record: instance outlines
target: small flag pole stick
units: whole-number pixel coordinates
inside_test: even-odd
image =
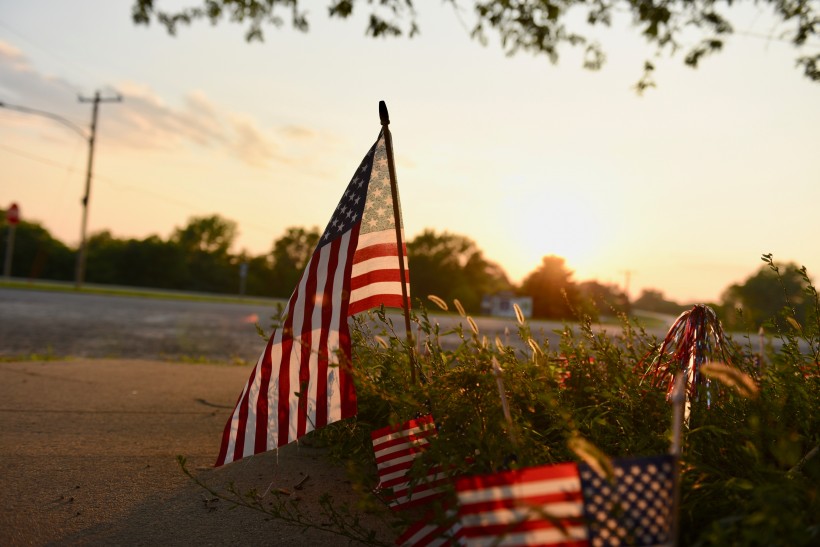
[[[678,545],[679,523],[680,494],[681,490],[680,479],[681,475],[680,470],[680,459],[682,452],[682,435],[684,416],[684,407],[687,397],[687,388],[686,383],[687,371],[679,371],[676,376],[671,400],[673,409],[672,428],[672,440],[670,448],[670,452],[675,458],[675,483],[672,512],[671,543],[674,547]]]
[[[511,441],[514,446],[518,446],[518,445],[514,430],[514,426],[508,402],[506,397],[504,384],[502,376],[502,370],[496,358],[494,356],[492,360],[493,369],[493,373],[496,378],[499,393],[502,405],[503,412],[509,428],[509,436]]]
[[[379,114],[384,136],[393,203],[393,207],[398,253],[399,267],[405,325],[411,372],[411,383],[416,384],[416,365],[413,338],[410,321],[409,300],[407,289],[404,249],[398,192],[392,141],[392,137],[388,127],[390,122],[385,101],[379,101]]]

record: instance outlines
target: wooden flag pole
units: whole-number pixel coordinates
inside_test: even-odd
[[[410,321],[410,306],[407,285],[404,250],[400,209],[391,134],[388,127],[390,122],[385,101],[379,101],[379,112],[385,143],[391,187],[398,254],[403,307],[411,372],[411,381],[415,386],[416,380],[416,362],[414,352],[414,344]]]
[[[680,505],[681,487],[680,483],[681,475],[680,471],[681,467],[680,460],[682,452],[684,412],[684,408],[687,397],[687,371],[679,371],[676,375],[671,399],[673,412],[672,425],[672,436],[670,452],[675,458],[675,483],[672,512],[672,528],[671,533],[673,546],[677,546],[679,542]]]

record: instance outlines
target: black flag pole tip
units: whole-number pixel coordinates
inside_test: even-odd
[[[382,126],[383,125],[389,125],[390,122],[387,107],[385,101],[379,101],[379,113]]]

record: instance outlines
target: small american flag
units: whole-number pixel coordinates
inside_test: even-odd
[[[350,366],[351,344],[347,317],[376,306],[403,307],[401,276],[393,203],[384,136],[380,136],[361,162],[331,218],[287,305],[282,325],[271,337],[249,378],[226,425],[216,467],[250,455],[274,449],[295,441],[310,431],[356,414],[357,406],[353,382],[346,367]],[[403,249],[405,275],[407,271],[406,249]]]
[[[613,460],[614,484],[585,464],[568,463],[529,468],[486,476],[460,478],[456,483],[463,537],[465,545],[544,545],[565,546],[672,545],[672,534],[675,476],[675,459],[672,455]]]
[[[458,520],[456,511],[450,510],[444,516],[446,522],[442,524],[434,521],[434,515],[428,514],[421,520],[408,527],[402,535],[397,538],[395,544],[401,547],[442,547],[462,545],[461,538],[462,527]]]
[[[401,510],[427,503],[431,500],[441,496],[440,486],[448,479],[437,466],[430,468],[424,478],[411,485],[410,469],[418,456],[429,447],[429,437],[436,435],[436,428],[432,415],[427,415],[398,425],[386,427],[371,433],[372,440],[380,482],[377,488],[393,510]]]

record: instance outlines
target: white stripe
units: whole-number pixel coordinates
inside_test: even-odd
[[[360,234],[357,246],[357,251],[372,245],[381,244],[396,244],[396,240],[395,229],[389,229],[380,231]],[[402,241],[405,241],[404,236],[404,229],[401,230],[402,237]]]
[[[497,535],[493,535],[474,537],[462,537],[462,541],[469,547],[480,547],[498,545],[502,546],[521,545],[546,545],[568,541],[582,541],[587,539],[587,533],[585,528],[581,526],[576,526],[572,527],[567,527],[564,531],[556,528],[539,530],[535,530],[512,534],[508,534],[501,537]]]
[[[438,482],[448,478],[444,472],[439,472],[439,473],[427,476],[422,480],[415,483],[411,489],[409,486],[411,481],[409,480],[404,483],[400,483],[392,487],[391,487],[395,495],[404,495],[405,492],[411,490],[420,492],[424,490],[437,490],[441,489],[442,484],[435,484]]]
[[[235,444],[237,437],[239,422],[239,414],[245,394],[248,390],[249,378],[244,387],[231,417],[231,427],[229,435],[229,440],[224,463],[226,464],[232,462],[235,449]]]
[[[351,291],[350,302],[352,304],[373,295],[400,295],[402,294],[400,282],[381,282],[377,283],[372,283],[361,288]]]
[[[402,483],[389,487],[395,497],[405,496],[418,498],[423,492],[432,492],[434,493],[442,491],[443,485],[439,483],[448,477],[445,474],[441,473],[437,475],[427,477],[425,482],[418,482],[411,487],[410,481]]]
[[[254,379],[253,383],[249,385],[248,390],[247,417],[243,450],[243,456],[252,455],[254,452],[254,447],[256,431],[256,404],[258,399],[261,380],[261,366],[265,354],[265,350],[263,350],[254,369],[253,377]]]
[[[390,467],[403,463],[414,460],[418,457],[418,453],[414,453],[399,457],[382,462],[377,465],[378,470]]]
[[[351,274],[351,279],[373,271],[382,270],[399,270],[398,266],[399,264],[397,256],[384,256],[380,257],[375,257],[353,264]],[[406,256],[404,260],[406,270],[408,267],[408,261]]]
[[[439,534],[431,535],[443,528],[437,524],[426,524],[401,544],[402,547],[406,546],[411,547],[417,545],[423,545],[438,546],[447,544],[452,539],[458,538],[462,527],[458,521],[452,524],[450,528]],[[455,511],[449,511],[445,514],[445,518],[452,519],[455,515]],[[456,541],[457,546],[462,544]],[[426,541],[423,543],[418,543],[422,540]]]
[[[311,334],[312,346],[309,361],[309,379],[308,388],[303,396],[308,397],[307,406],[307,413],[305,433],[309,432],[315,429],[318,382],[326,382],[325,378],[318,378],[318,356],[319,342],[322,331],[322,319],[323,305],[328,303],[323,303],[324,291],[328,276],[328,266],[330,251],[330,245],[325,245],[320,252],[317,275],[316,292],[312,321],[312,329]]]
[[[576,476],[572,477],[538,480],[493,487],[482,487],[472,490],[458,491],[460,504],[465,505],[495,500],[522,498],[558,493],[575,492],[581,492],[580,479]]]
[[[272,371],[267,394],[268,402],[267,450],[272,450],[278,447],[278,434],[280,425],[278,421],[279,385],[279,374],[282,356],[282,328],[279,328],[274,334],[274,341],[271,348],[271,355]]]
[[[404,542],[400,546],[405,547],[423,546],[438,547],[446,545],[455,540],[454,545],[463,545],[456,539],[460,528],[457,524],[448,530],[442,532],[441,527],[435,524],[427,524]]]
[[[418,545],[420,540],[426,538],[426,536],[437,530],[439,526],[427,524],[413,535],[406,539],[401,545],[403,547],[405,546],[410,547]],[[427,543],[423,544],[427,546]]]
[[[395,498],[389,502],[390,506],[405,504],[414,501],[425,499],[432,496],[438,495],[440,492],[440,488],[433,488],[429,487],[425,488],[420,488],[417,486],[410,495]]]
[[[332,303],[332,312],[328,340],[329,362],[327,384],[327,418],[328,424],[341,419],[341,393],[339,387],[339,372],[338,367],[330,366],[338,363],[336,352],[339,348],[339,333],[341,318],[341,303],[344,286],[345,271],[348,258],[348,251],[352,232],[348,231],[340,239],[340,246],[338,254],[338,264],[333,278]]]
[[[556,518],[581,517],[583,513],[583,502],[563,502],[549,503],[544,506],[536,504],[528,504],[522,500],[518,508],[513,509],[505,508],[493,509],[478,513],[469,513],[461,515],[463,524],[468,527],[509,524],[530,520],[537,521],[550,519],[542,517],[541,510],[543,515]],[[463,511],[469,511],[469,506],[462,505]]]
[[[394,479],[399,477],[406,476],[408,472],[408,469],[400,469],[398,470],[383,474],[380,473],[379,476],[381,482],[387,482]],[[435,475],[435,477],[445,477],[442,473],[441,475]],[[428,476],[428,480],[432,480],[429,475]],[[416,457],[414,456],[409,459],[413,459]]]
[[[391,454],[414,448],[425,446],[429,444],[429,441],[426,437],[424,438],[409,440],[403,443],[389,446],[386,448],[378,450],[374,450],[375,456],[378,460]]]
[[[309,275],[309,271],[314,258],[313,255],[306,266],[298,286],[298,295],[294,307],[292,322],[293,341],[289,357],[285,356],[289,370],[288,415],[288,443],[297,440],[298,412],[298,399],[292,394],[300,390],[299,381],[299,371],[301,363],[302,347],[302,335],[305,319],[305,289]]]
[[[382,473],[382,470],[404,463],[415,460],[418,453],[401,458],[397,458],[388,462],[384,462],[378,466],[379,474],[379,480],[386,482],[400,476],[407,475],[408,469],[404,468],[395,470],[388,473]]]
[[[402,438],[413,434],[417,434],[435,428],[435,424],[432,422],[422,424],[383,435],[373,440],[374,450],[379,450],[379,445],[393,440],[398,438]]]

